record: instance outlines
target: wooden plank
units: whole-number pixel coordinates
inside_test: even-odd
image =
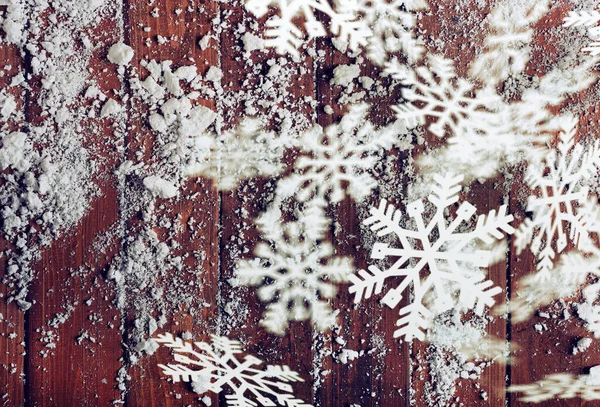
[[[324,406],[356,405],[367,406],[408,406],[410,382],[409,367],[410,358],[409,345],[394,339],[392,335],[398,312],[378,304],[383,295],[375,296],[354,307],[354,295],[349,293],[347,284],[341,284],[332,308],[340,311],[341,330],[317,346],[327,348],[332,354],[323,368],[332,372],[324,378],[322,387],[317,391],[317,404]],[[379,192],[375,190],[372,196],[358,205],[349,197],[337,204],[331,204],[327,214],[332,218],[334,232],[331,237],[336,256],[347,256],[353,259],[355,270],[366,269],[371,263],[368,248],[363,247],[363,242],[371,239],[362,236],[360,221],[369,205],[377,205]],[[334,87],[331,83],[334,67],[356,63],[355,58],[350,58],[334,48],[330,39],[318,39],[318,49],[324,53],[317,68],[318,124],[324,128],[338,123],[346,115],[351,104],[338,103],[345,87]],[[388,97],[377,100],[367,98],[372,105],[370,119],[376,125],[385,125],[393,114],[388,107],[395,103],[396,92],[392,92]],[[361,75],[374,77],[381,69],[366,60],[360,65]],[[338,360],[344,350],[358,351],[361,355],[356,360],[343,363]],[[329,115],[324,110],[325,106],[333,107],[333,114]],[[398,152],[390,151],[388,155],[398,157]],[[354,84],[360,90],[360,86],[356,80]]]
[[[220,331],[225,335],[243,342],[248,352],[264,361],[263,368],[268,364],[287,365],[306,381],[293,384],[294,396],[308,403],[313,403],[313,364],[314,358],[313,329],[309,321],[291,322],[282,337],[268,332],[259,323],[268,305],[260,301],[257,295],[257,287],[232,287],[227,281],[234,276],[237,259],[254,259],[254,246],[263,239],[254,221],[268,206],[273,198],[270,193],[274,188],[275,181],[260,177],[241,182],[234,190],[221,192],[221,280],[219,308],[226,312],[220,323]],[[279,133],[282,129],[281,118],[291,112],[293,121],[303,120],[311,123],[314,113],[311,104],[304,97],[315,98],[313,59],[307,55],[302,55],[299,61],[291,62],[289,56],[282,57],[271,50],[265,53],[254,51],[250,56],[244,55],[244,46],[234,33],[237,27],[242,26],[248,30],[256,19],[246,11],[241,3],[223,4],[222,13],[224,27],[232,27],[221,34],[221,48],[224,94],[223,114],[225,129],[237,126],[244,115],[246,99],[257,109],[257,116],[266,118],[268,129]],[[281,64],[281,57],[287,61],[286,69],[291,69],[293,73],[288,83],[280,84],[273,78],[274,87],[271,91],[265,86],[263,72],[269,72],[269,61]],[[219,405],[225,406],[224,391]],[[292,159],[288,158],[285,163],[292,164]],[[283,176],[290,174],[290,167]],[[267,106],[260,106],[264,100]],[[239,97],[244,92],[247,97]],[[249,58],[253,64],[246,63]],[[264,18],[259,21],[264,24]]]
[[[26,349],[23,345],[25,338],[25,315],[19,308],[16,302],[6,303],[11,291],[15,288],[8,285],[8,261],[11,256],[8,252],[17,250],[13,242],[0,238],[0,288],[0,340],[0,405],[24,406],[25,358]],[[0,78],[0,89],[7,89],[7,93],[12,96],[16,104],[15,115],[8,120],[0,118],[1,132],[7,134],[13,131],[21,131],[24,112],[24,88],[20,86],[11,87],[12,78],[22,71],[23,63],[19,48],[14,45],[1,44],[0,49],[0,60],[4,61],[4,69]],[[5,170],[1,175],[9,174],[11,170]],[[0,188],[4,186],[4,182],[0,177]]]
[[[94,106],[81,95],[73,104],[66,106],[85,132],[84,142],[90,151],[94,151],[94,160],[101,170],[96,173],[92,182],[96,183],[98,195],[91,201],[89,211],[73,229],[61,231],[59,239],[41,252],[41,260],[35,265],[36,279],[31,283],[30,294],[35,301],[27,315],[27,376],[26,385],[27,405],[76,405],[81,403],[108,405],[120,397],[115,379],[121,364],[121,334],[119,330],[119,314],[113,305],[115,301],[113,284],[105,281],[106,268],[114,255],[119,251],[120,243],[112,233],[118,218],[117,193],[113,172],[121,155],[117,146],[121,134],[112,119],[87,118],[87,110],[95,110],[98,116],[100,106]],[[91,37],[96,46],[89,61],[89,70],[79,74],[85,76],[109,97],[117,96],[120,86],[115,66],[106,61],[107,47],[118,40],[120,29],[119,23],[120,7],[113,5],[90,26],[81,27],[81,33]],[[42,93],[39,76],[34,76],[29,83],[33,84],[28,107],[28,119],[32,124],[45,126],[47,131],[52,127],[53,119],[39,116],[40,110],[38,99]],[[32,23],[48,27],[48,14],[33,13]],[[99,235],[105,235],[103,242],[98,240]],[[45,32],[36,40],[44,39]]]
[[[573,349],[579,339],[592,336],[590,332],[584,329],[583,324],[575,315],[575,310],[569,303],[584,301],[579,292],[574,298],[565,298],[566,304],[560,301],[541,307],[527,321],[511,323],[510,330],[510,338],[516,363],[510,369],[510,384],[523,384],[534,383],[551,374],[560,373],[569,373],[575,375],[588,373],[590,367],[600,364],[598,345],[595,340],[588,350],[576,356],[572,355]],[[560,62],[561,54],[561,32],[554,29],[561,26],[563,19],[573,7],[569,2],[551,2],[551,8],[537,24],[532,43],[533,47],[532,57],[527,70],[528,75],[542,75],[548,72],[548,67]],[[537,259],[528,247],[518,257],[513,248],[510,261],[511,273],[509,279],[512,301],[516,300],[518,294],[523,287],[521,283],[524,277],[535,272],[537,267]],[[525,166],[518,167],[513,182],[514,187],[511,196],[511,211],[519,221],[516,225],[533,214],[525,212],[524,197],[533,192],[526,185],[524,180]],[[590,144],[597,137],[597,132],[591,123],[598,120],[598,115],[592,108],[580,113],[580,126],[577,139]],[[597,96],[594,85],[588,89],[568,99],[560,108],[579,109]],[[580,406],[589,404],[578,398],[572,399],[556,399],[543,402],[544,407],[567,406]],[[518,407],[531,405],[518,399],[524,395],[520,393],[508,394],[509,405]],[[571,241],[563,251],[562,254],[577,250]],[[554,148],[559,140],[556,133],[549,147]],[[557,108],[551,111],[556,115],[562,112]],[[565,319],[565,310],[572,315]],[[560,255],[556,255],[555,261],[560,261]]]
[[[189,284],[183,291],[206,305],[187,309],[174,307],[165,310],[168,322],[157,333],[171,332],[178,335],[189,332],[195,341],[209,340],[209,334],[217,332],[217,302],[219,254],[219,239],[218,228],[220,199],[210,180],[188,179],[181,188],[185,192],[177,201],[158,199],[154,210],[156,214],[173,220],[181,230],[173,236],[150,220],[145,220],[135,211],[131,217],[125,218],[129,235],[133,236],[140,231],[151,228],[158,233],[160,239],[170,239],[178,243],[180,247],[170,250],[173,256],[183,256],[187,274],[173,271],[172,277],[179,285]],[[190,2],[183,0],[161,0],[153,2],[128,1],[126,8],[126,38],[136,54],[132,63],[143,81],[148,73],[140,64],[140,60],[172,61],[173,70],[181,66],[196,65],[200,74],[205,75],[209,67],[218,65],[219,57],[216,44],[212,40],[205,51],[197,44],[201,38],[210,33],[213,19],[219,16],[220,8],[217,1]],[[174,384],[167,380],[158,367],[157,363],[171,363],[173,357],[169,349],[161,348],[153,355],[141,357],[127,372],[132,377],[128,382],[126,405],[165,406],[190,405],[204,405],[199,399],[205,395],[197,395],[192,392],[189,384],[181,383]],[[134,163],[152,163],[156,160],[153,154],[155,138],[147,122],[149,106],[135,102],[129,118],[126,157]],[[141,312],[132,301],[127,305],[125,329],[128,333]],[[173,282],[167,280],[154,282],[157,288],[162,287],[166,293],[173,293]],[[216,111],[215,100],[200,97],[197,103]],[[213,394],[207,394],[214,406],[218,405],[218,397]],[[158,308],[154,317],[158,318]]]

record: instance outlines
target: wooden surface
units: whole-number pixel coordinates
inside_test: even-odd
[[[162,349],[132,365],[121,359],[126,355],[120,325],[127,332],[135,317],[135,309],[121,311],[115,307],[115,285],[104,278],[109,264],[126,246],[126,239],[110,238],[103,256],[90,249],[96,236],[123,227],[130,232],[144,227],[141,216],[124,214],[119,205],[118,182],[113,172],[125,158],[138,162],[151,160],[152,137],[142,112],[129,114],[125,129],[117,129],[109,120],[99,121],[101,130],[85,140],[96,146],[103,166],[96,181],[101,192],[82,221],[41,253],[28,299],[36,302],[26,314],[13,303],[0,302],[0,312],[5,318],[0,324],[0,406],[107,406],[116,400],[126,406],[173,406],[204,405],[187,385],[169,383],[155,364],[170,361],[169,351]],[[185,187],[190,194],[174,204],[164,201],[163,211],[171,216],[181,214],[182,225],[192,216],[202,220],[202,235],[182,231],[180,252],[199,250],[206,252],[197,293],[208,305],[191,315],[187,310],[176,310],[162,331],[193,332],[195,339],[206,339],[208,334],[225,331],[230,338],[240,339],[249,344],[246,350],[271,364],[287,364],[307,381],[293,385],[297,397],[320,406],[409,406],[412,391],[417,406],[425,406],[422,390],[429,374],[418,367],[423,366],[428,345],[400,343],[392,338],[398,311],[381,307],[376,298],[356,308],[346,286],[341,286],[332,308],[340,310],[341,335],[347,342],[346,348],[369,351],[382,340],[387,350],[384,356],[369,354],[348,364],[335,363],[331,355],[342,348],[334,341],[336,334],[317,335],[309,324],[293,323],[284,338],[268,334],[257,324],[264,309],[253,290],[239,291],[226,283],[233,271],[232,254],[244,248],[233,238],[239,234],[239,225],[257,216],[265,208],[261,198],[263,179],[228,192],[218,192],[210,180],[190,180]],[[140,72],[140,59],[173,60],[173,66],[188,65],[192,59],[204,74],[210,65],[222,67],[225,93],[244,91],[248,85],[240,83],[245,60],[233,30],[248,14],[238,2],[171,0],[142,1],[126,0],[122,9],[124,25],[116,18],[101,19],[93,30],[102,33],[97,38],[93,74],[104,92],[120,100],[131,91],[106,58],[107,49],[122,36],[135,51],[133,66]],[[549,330],[541,335],[532,327],[540,318],[513,325],[509,319],[497,318],[489,324],[489,333],[518,345],[514,365],[495,364],[485,370],[480,381],[460,380],[457,395],[464,406],[522,406],[515,395],[506,394],[506,384],[532,382],[554,372],[583,373],[587,367],[600,363],[600,347],[596,340],[590,350],[577,357],[569,355],[575,339],[584,334],[580,323],[548,324]],[[330,40],[320,39],[310,45],[325,56],[318,62],[305,55],[299,62],[307,71],[289,91],[292,98],[314,97],[319,103],[316,109],[301,101],[297,113],[324,126],[339,120],[345,108],[335,103],[340,90],[330,86],[333,68],[350,60],[332,47]],[[328,211],[344,232],[331,234],[337,253],[352,257],[358,269],[369,265],[367,249],[360,248],[359,227],[356,205],[348,199]],[[490,277],[512,297],[518,280],[536,267],[534,257],[528,252],[490,269]],[[500,177],[472,187],[467,196],[481,214],[503,203],[504,180]],[[460,68],[481,46],[481,37],[467,41],[460,35],[447,44],[446,56],[457,60]],[[434,3],[432,14],[423,18],[420,29],[434,35],[460,20],[460,13],[440,15]],[[234,327],[223,312],[226,301],[240,294],[249,311],[245,324]],[[33,77],[31,89],[20,89],[19,107],[29,122],[41,120],[33,106],[39,87]],[[29,57],[22,58],[15,46],[1,46],[0,58],[16,72],[21,68],[30,73]],[[197,42],[206,33],[212,18],[220,14],[225,28],[204,52]],[[73,299],[86,300],[93,295],[92,305],[77,304],[68,320],[54,328],[46,324]],[[390,119],[394,97],[373,101],[376,120],[383,124]],[[549,18],[541,19],[536,32],[559,25],[568,8],[555,4]],[[123,400],[115,380],[122,365],[127,368],[126,392]],[[515,196],[509,196],[510,212],[522,220],[525,211]],[[315,363],[331,373],[321,378],[321,385],[314,388],[312,371]],[[185,12],[177,16],[173,10],[191,5],[207,10],[203,16]],[[51,349],[41,340],[48,329],[58,336],[56,348]],[[585,404],[578,400],[547,402],[543,406],[576,406]],[[256,230],[251,226],[243,245],[252,248],[257,240]],[[232,127],[243,114],[241,104],[224,127]],[[85,329],[96,341],[77,344],[76,339]],[[225,406],[224,395],[209,394],[214,406]],[[219,111],[219,100],[201,100],[202,104]],[[472,10],[482,22],[490,7]],[[179,38],[159,46],[156,35]],[[265,61],[277,55],[273,53],[253,55],[253,59]],[[164,11],[159,19],[149,16],[155,6]],[[393,150],[399,169],[406,156]],[[0,240],[0,252],[9,249],[12,243]],[[324,115],[323,106],[332,105],[334,115]],[[0,257],[0,276],[6,272],[6,262]],[[119,152],[110,141],[120,142],[125,148]],[[541,34],[536,35],[535,42],[550,42]],[[469,28],[458,24],[456,29],[467,35]],[[240,217],[240,206],[248,210],[248,216]],[[480,391],[487,391],[487,401],[480,398]],[[365,65],[362,72],[368,73],[374,67]],[[0,285],[0,294],[7,295],[7,289]],[[125,103],[133,111],[143,108]],[[7,78],[0,78],[0,85],[5,87]],[[83,266],[86,273],[72,273]]]

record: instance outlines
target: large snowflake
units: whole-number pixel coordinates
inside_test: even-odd
[[[428,64],[409,71],[402,70],[395,74],[393,65],[388,65],[388,71],[397,77],[406,75],[405,84],[412,86],[406,89],[403,96],[409,103],[401,104],[394,107],[398,118],[406,123],[407,127],[413,128],[419,125],[426,125],[429,130],[438,137],[442,138],[448,134],[452,137],[461,135],[465,133],[478,134],[487,134],[490,129],[489,121],[493,118],[501,99],[493,89],[487,88],[476,92],[473,84],[463,78],[457,78],[453,61],[436,55],[429,55]]]
[[[543,161],[529,164],[526,180],[529,185],[536,193],[528,198],[527,211],[533,213],[533,219],[527,219],[517,230],[515,243],[518,255],[530,242],[532,252],[537,256],[539,276],[544,276],[552,268],[555,256],[566,248],[569,241],[573,242],[580,249],[590,238],[589,234],[597,223],[597,205],[588,199],[589,193],[588,182],[600,167],[600,141],[596,140],[592,147],[587,149],[581,144],[576,144],[574,138],[577,131],[577,119],[572,117],[564,122],[557,150],[551,149]]]
[[[240,260],[236,269],[237,283],[241,285],[260,286],[258,293],[260,300],[269,303],[261,324],[270,332],[283,335],[290,321],[300,321],[310,319],[315,327],[321,331],[326,330],[335,325],[337,313],[333,311],[328,301],[334,297],[337,291],[335,284],[346,282],[353,271],[352,259],[344,257],[333,257],[333,248],[330,243],[322,241],[329,223],[324,213],[324,201],[313,200],[306,203],[303,212],[296,214],[297,221],[283,223],[281,210],[274,205],[256,221],[262,234],[270,243],[258,243],[254,252],[258,257],[252,260]]]
[[[294,141],[286,134],[277,134],[273,132],[264,130],[258,119],[246,118],[238,126],[219,135],[209,132],[202,133],[194,138],[193,155],[184,171],[184,175],[191,176],[200,176],[213,179],[217,184],[219,190],[231,190],[247,179],[259,176],[267,177],[276,175],[283,169],[284,165],[281,159],[286,148],[293,145]]]
[[[168,333],[159,335],[156,341],[174,350],[174,357],[177,364],[157,365],[162,369],[164,374],[170,376],[174,382],[184,381],[192,383],[194,390],[200,394],[209,391],[220,393],[226,385],[234,392],[225,396],[229,407],[283,406],[288,407],[310,407],[311,405],[295,398],[292,393],[293,389],[289,382],[300,382],[305,381],[295,372],[290,370],[289,366],[280,366],[268,365],[264,371],[255,368],[263,363],[260,359],[250,355],[241,358],[242,348],[240,343],[224,337],[212,336],[212,344],[201,342],[188,343]]]
[[[329,18],[329,30],[338,40],[347,43],[351,50],[356,50],[362,45],[367,45],[367,39],[372,33],[368,26],[354,13],[355,1],[337,1],[334,9],[327,0],[246,0],[245,4],[247,9],[260,19],[269,11],[269,6],[274,6],[279,10],[279,14],[268,19],[266,23],[265,38],[265,46],[274,48],[281,54],[299,55],[298,48],[303,44],[304,34],[301,28],[296,25],[296,18],[300,17],[305,19],[304,28],[310,38],[327,36],[327,31],[323,24],[315,17],[315,12],[321,12]]]
[[[436,183],[428,200],[436,209],[428,221],[424,204],[419,200],[408,205],[407,211],[415,226],[407,230],[400,225],[403,216],[401,212],[383,200],[378,208],[371,208],[371,216],[363,222],[380,236],[395,234],[401,247],[390,247],[387,243],[379,242],[374,244],[370,257],[375,259],[398,258],[391,267],[382,270],[375,266],[369,266],[369,272],[362,270],[356,275],[350,276],[351,283],[350,292],[355,294],[355,302],[381,292],[386,279],[404,277],[399,285],[387,292],[382,301],[391,308],[395,308],[403,298],[402,294],[413,284],[413,302],[399,310],[401,317],[396,324],[402,328],[395,331],[394,337],[404,337],[407,342],[415,337],[423,341],[424,330],[428,327],[432,313],[428,306],[433,306],[438,311],[444,311],[458,304],[481,313],[485,307],[494,304],[493,296],[502,290],[493,286],[493,282],[487,279],[482,269],[488,266],[492,253],[487,250],[477,250],[475,246],[479,241],[488,244],[502,237],[503,232],[510,234],[515,231],[509,224],[514,218],[506,213],[506,205],[501,206],[498,212],[492,211],[485,215],[480,215],[474,228],[468,232],[461,232],[459,228],[468,226],[477,209],[466,201],[457,208],[455,219],[447,221],[444,212],[458,201],[462,176],[435,175]],[[454,296],[458,292],[458,302]]]
[[[581,50],[585,52],[589,52],[591,56],[596,56],[600,54],[600,26],[597,25],[600,21],[600,12],[593,10],[584,10],[580,11],[571,11],[567,17],[565,17],[563,26],[568,27],[578,27],[583,26],[588,28],[589,37],[594,41]]]
[[[328,197],[332,202],[338,202],[344,199],[347,194],[358,201],[368,196],[378,183],[371,172],[384,151],[394,146],[403,130],[398,122],[384,127],[376,127],[368,120],[369,106],[365,104],[352,106],[339,123],[328,127],[324,130],[318,125],[302,135],[299,144],[302,153],[295,163],[295,171],[287,177],[279,181],[277,193],[281,197],[296,196],[298,201],[303,202],[315,197],[322,198]]]

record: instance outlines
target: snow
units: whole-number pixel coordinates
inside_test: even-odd
[[[102,108],[101,113],[101,117],[106,117],[114,115],[121,111],[121,106],[118,102],[113,99],[108,99],[108,100],[104,105]]]
[[[144,178],[143,183],[146,188],[155,196],[166,199],[176,197],[179,193],[178,189],[173,183],[161,178],[157,176],[149,176]]]
[[[128,65],[133,58],[134,54],[133,49],[129,46],[123,43],[116,43],[111,46],[108,52],[108,59],[110,62],[121,66]]]
[[[0,169],[4,170],[11,167],[21,172],[27,171],[32,165],[25,152],[32,147],[27,141],[27,134],[20,132],[13,132],[3,137],[2,142],[2,146],[0,149]]]
[[[351,65],[340,65],[334,68],[334,75],[331,81],[330,80],[331,85],[336,85],[344,87],[348,87],[353,80],[359,77],[360,73],[360,67],[355,64]]]
[[[242,40],[244,45],[244,48],[247,53],[251,53],[253,51],[257,50],[261,51],[265,48],[264,41],[259,37],[251,33],[247,32],[242,36]]]

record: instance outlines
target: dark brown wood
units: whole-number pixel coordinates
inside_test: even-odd
[[[23,346],[25,341],[25,316],[15,302],[6,303],[12,289],[4,284],[0,284],[0,340],[0,398],[0,402],[12,406],[24,406],[24,385],[26,376],[25,365],[26,346]],[[18,48],[13,45],[1,44],[0,49],[0,58],[6,66],[12,66],[0,80],[0,88],[4,89],[9,86],[13,76],[20,72],[23,66],[23,62]],[[7,274],[8,260],[8,251],[16,250],[14,244],[0,237],[0,281],[3,281]],[[22,117],[24,110],[24,89],[21,85],[10,89],[8,93],[14,96],[17,106],[17,113]],[[3,131],[21,131],[22,122],[12,120],[7,123],[3,121],[0,122]],[[4,183],[0,179],[0,189]]]
[[[121,135],[115,123],[108,119],[92,119],[82,124],[86,130],[84,141],[95,153],[94,158],[99,167],[105,169],[93,180],[100,194],[90,204],[89,213],[71,230],[63,230],[51,246],[41,250],[41,260],[35,264],[35,278],[30,287],[30,298],[35,302],[26,315],[26,339],[27,347],[25,391],[26,404],[30,406],[43,405],[77,405],[83,400],[92,405],[109,405],[120,398],[115,381],[122,357],[119,311],[114,307],[115,299],[114,285],[105,279],[107,268],[120,247],[120,240],[109,237],[118,222],[119,213],[116,184],[112,172],[120,162],[120,152],[114,147]],[[110,97],[114,97],[120,86],[115,66],[106,60],[107,47],[118,40],[121,27],[115,23],[119,20],[109,14],[121,12],[113,7],[106,18],[101,18],[95,26],[86,28],[86,32],[95,37],[97,47],[90,61],[89,79],[94,81],[100,90]],[[33,78],[31,92],[28,98],[27,116],[30,123],[41,124],[50,119],[39,116],[37,99],[41,93],[39,78]],[[100,235],[109,236],[100,254],[92,247]],[[91,108],[82,97],[71,109],[83,106]]]
[[[124,159],[152,164],[153,136],[144,115],[149,108],[135,101],[128,101],[126,123],[108,119],[92,119],[96,131],[86,136],[102,167],[96,180],[100,195],[90,203],[89,214],[42,252],[29,297],[36,302],[25,315],[14,303],[0,303],[0,406],[43,406],[110,405],[115,399],[127,406],[203,406],[200,397],[209,396],[213,406],[225,406],[225,394],[194,395],[188,384],[172,383],[164,377],[156,364],[171,361],[172,353],[163,348],[131,365],[127,360],[131,329],[139,311],[129,302],[123,310],[116,307],[116,284],[105,277],[110,264],[125,253],[129,235],[122,240],[114,230],[125,228],[130,236],[148,227],[164,238],[168,232],[125,208],[114,171]],[[182,246],[173,253],[205,252],[204,259],[185,258],[187,265],[198,270],[188,281],[197,285],[197,295],[207,306],[175,310],[161,332],[191,332],[195,340],[209,340],[210,334],[218,334],[242,341],[247,352],[264,360],[265,364],[287,364],[306,380],[294,385],[294,394],[306,402],[325,407],[370,406],[409,406],[412,398],[418,407],[426,406],[424,389],[430,378],[426,360],[430,345],[417,342],[408,344],[392,338],[399,312],[380,305],[381,294],[356,307],[346,285],[341,285],[332,307],[339,310],[340,332],[317,334],[309,323],[292,323],[283,338],[267,332],[258,324],[267,306],[257,298],[255,289],[230,286],[238,258],[252,258],[255,245],[262,239],[253,221],[269,205],[265,196],[275,181],[258,178],[244,182],[232,191],[217,191],[218,181],[193,177],[182,186],[187,196],[175,202],[157,199],[158,213],[181,222],[182,230],[176,237]],[[238,25],[250,16],[241,1],[225,2],[214,0],[124,0],[124,27],[116,25],[119,19],[106,17],[92,27],[97,48],[91,63],[91,75],[104,93],[119,100],[132,95],[127,81],[132,73],[145,77],[139,60],[172,60],[174,68],[194,63],[204,75],[210,66],[221,67],[223,92],[228,96],[260,86],[256,77],[244,83],[250,72],[238,33]],[[585,373],[589,367],[600,363],[600,346],[596,343],[582,356],[569,355],[576,339],[589,335],[578,320],[549,321],[536,316],[526,322],[515,324],[509,318],[497,317],[488,324],[488,334],[513,343],[512,366],[496,363],[486,369],[480,381],[459,380],[457,396],[466,407],[526,406],[506,391],[506,384],[531,383],[555,372]],[[459,3],[436,0],[418,22],[428,48],[456,61],[459,75],[465,74],[472,59],[482,48],[485,35],[485,18],[495,2],[465,9]],[[341,90],[330,85],[335,66],[354,62],[321,38],[308,46],[325,54],[317,61],[305,54],[295,65],[306,70],[288,91],[288,99],[297,101],[295,113],[325,127],[340,120],[347,107],[337,102]],[[356,270],[370,265],[369,247],[362,247],[360,222],[367,208],[380,200],[378,191],[364,203],[357,204],[350,199],[328,207],[328,213],[340,228],[332,227],[329,236],[338,255],[353,257]],[[543,74],[549,62],[559,58],[552,28],[559,26],[571,6],[561,0],[536,26],[533,56],[527,68],[527,75]],[[507,197],[505,180],[501,176],[481,184],[475,183],[465,196],[482,214],[508,201],[518,224],[526,217],[521,188],[514,186]],[[491,266],[489,277],[514,300],[520,279],[535,269],[535,258],[528,250],[517,257],[512,249],[509,261]],[[123,77],[105,58],[109,46],[120,40],[121,30],[136,54]],[[31,124],[44,120],[34,102],[40,93],[40,78],[33,77],[27,98],[23,88],[14,91]],[[197,102],[225,115],[224,129],[233,128],[245,114],[243,101],[232,107],[223,105],[218,98]],[[389,107],[399,98],[398,94],[371,101],[374,124],[385,125],[393,115]],[[16,47],[0,46],[0,57],[14,74],[24,66]],[[595,139],[597,115],[592,108],[581,120],[584,137]],[[215,17],[220,17],[223,29],[204,51],[197,42],[210,31]],[[335,360],[343,348],[365,352],[364,356],[345,365]],[[412,165],[407,153],[391,151],[397,173]],[[251,60],[257,65],[279,56],[273,51],[252,53]],[[122,364],[129,375],[123,396],[115,380]],[[513,171],[511,185],[523,185],[523,165]],[[583,406],[582,401],[548,401],[544,406]],[[399,206],[406,196],[406,179],[394,198]],[[582,92],[581,99],[595,101],[597,85],[590,91]],[[368,64],[360,67],[365,75],[381,68]],[[435,137],[425,135],[429,148],[441,144]],[[102,253],[95,250],[99,236],[106,236]],[[6,256],[0,257],[0,279],[6,272]],[[0,241],[0,253],[12,248],[10,242]],[[186,226],[191,216],[199,223],[192,231]],[[544,322],[548,329],[541,335],[534,326]],[[46,346],[45,338],[55,337],[56,348]],[[0,87],[5,87],[12,74],[0,78]],[[334,115],[324,114],[325,105],[333,106]],[[0,294],[5,298],[10,290],[2,284]],[[168,39],[164,45],[157,42],[157,34]],[[161,11],[158,19],[150,14],[155,7]],[[55,317],[62,313],[69,314],[64,322]],[[316,99],[316,109],[303,97]],[[444,38],[443,50],[435,39]],[[114,143],[126,146],[122,153]],[[294,154],[285,157],[291,165]],[[426,147],[415,146],[416,153]]]

